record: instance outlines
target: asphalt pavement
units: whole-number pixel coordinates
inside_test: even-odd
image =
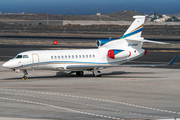
[[[99,120],[113,120],[111,119],[126,120],[160,120],[158,119],[174,120],[180,117],[180,106],[179,102],[180,94],[179,68],[180,60],[178,57],[174,65],[169,67],[154,68],[132,67],[111,68],[102,70],[102,77],[97,78],[93,76],[91,72],[85,72],[85,76],[78,77],[73,74],[69,74],[64,72],[52,71],[47,70],[29,71],[28,80],[22,80],[23,72],[17,73],[10,70],[0,67],[0,120],[71,120],[69,119],[78,120],[90,120],[94,119]],[[20,45],[0,44],[0,66],[7,60],[12,58],[17,54],[24,51],[31,50],[62,49],[80,49],[82,48],[89,49],[97,47],[75,46],[56,46],[52,45],[48,46],[40,45]],[[179,49],[165,48],[145,48],[149,52],[144,56],[126,64],[168,63],[175,55],[180,56]]]
[[[28,120],[90,120],[111,120],[115,119],[120,120],[157,120],[163,119],[174,120],[180,116],[180,106],[179,101],[180,97],[180,93],[179,69],[149,68],[139,68],[135,67],[131,68],[124,67],[118,68],[112,68],[101,70],[102,74],[102,77],[93,77],[92,72],[85,72],[85,76],[78,77],[73,74],[70,74],[62,72],[38,70],[39,71],[28,71],[29,80],[22,80],[23,72],[17,73],[0,67],[0,120],[15,120],[19,119]]]

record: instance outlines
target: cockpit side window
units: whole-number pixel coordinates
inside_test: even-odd
[[[28,58],[28,55],[23,55],[23,58]]]
[[[17,59],[22,58],[22,55],[17,55],[15,58]]]

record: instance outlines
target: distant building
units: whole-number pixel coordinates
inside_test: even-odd
[[[148,16],[151,18],[155,18],[155,17],[154,13],[153,15]]]
[[[101,16],[101,13],[98,13],[95,15],[100,16]]]
[[[148,15],[145,15],[147,23],[148,22],[150,22],[152,18]]]
[[[154,22],[165,22],[165,19],[163,18],[158,19],[154,20]]]
[[[165,15],[163,15],[163,18],[167,19],[166,20],[170,18],[169,16]]]
[[[163,14],[163,18],[160,18],[153,21],[155,22],[164,22],[171,17],[164,15]]]

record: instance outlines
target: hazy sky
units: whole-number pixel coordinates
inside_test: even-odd
[[[161,12],[165,14],[174,13],[180,13],[180,0],[0,0],[0,12],[5,13],[9,13],[7,12],[14,13],[19,13],[23,12],[32,13],[44,13],[48,11],[52,14],[76,14],[76,7],[77,9],[77,13],[80,14],[95,14],[98,12],[98,8],[100,8],[100,12],[104,14],[124,10],[131,10],[140,12],[146,14],[157,12]]]

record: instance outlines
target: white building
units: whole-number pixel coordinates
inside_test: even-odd
[[[155,22],[164,22],[171,17],[164,15],[163,14],[163,18],[160,18],[153,21]]]

